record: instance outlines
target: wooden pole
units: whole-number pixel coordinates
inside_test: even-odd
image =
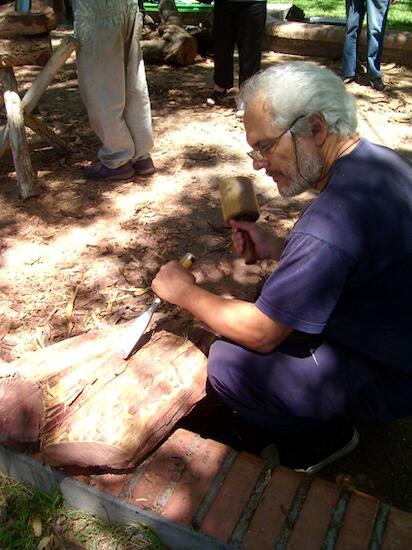
[[[17,182],[20,194],[23,199],[35,196],[39,194],[36,184],[36,177],[32,167],[29,152],[25,131],[22,104],[20,97],[15,91],[6,91],[4,94],[4,99],[8,120],[10,144],[12,152],[16,175]]]
[[[12,67],[5,67],[0,69],[0,81],[2,84],[3,92],[12,91],[18,93],[17,83],[14,72]],[[9,125],[7,122],[0,132],[0,159],[8,149],[9,143]]]
[[[58,70],[62,67],[78,44],[77,38],[67,36],[61,43],[27,92],[22,100],[22,104],[25,114],[30,114],[53,79]]]
[[[41,120],[31,114],[25,114],[24,119],[26,125],[49,144],[54,147],[58,149],[61,153],[66,154],[71,151],[70,146],[59,136],[51,129],[46,126]]]

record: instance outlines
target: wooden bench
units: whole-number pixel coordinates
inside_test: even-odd
[[[77,40],[71,36],[66,37],[53,53],[51,44],[50,31],[56,28],[60,16],[62,1],[57,1],[53,8],[45,8],[41,11],[25,13],[14,11],[10,6],[0,7],[0,86],[2,87],[7,120],[6,124],[0,131],[0,159],[10,147],[16,172],[17,183],[20,195],[24,199],[34,196],[39,193],[36,183],[36,175],[32,167],[25,130],[26,126],[39,135],[49,144],[66,153],[70,150],[65,141],[33,114],[38,102],[58,71],[65,63],[77,45]],[[14,67],[31,65],[43,67],[24,97],[20,98]]]

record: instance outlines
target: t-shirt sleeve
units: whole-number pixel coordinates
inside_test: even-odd
[[[300,331],[315,334],[322,332],[341,295],[349,274],[354,265],[354,261],[346,252],[323,240],[313,236],[297,232],[292,234],[289,238],[276,269],[266,282],[256,303],[257,307],[268,316]]]

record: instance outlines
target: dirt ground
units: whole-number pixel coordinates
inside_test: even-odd
[[[229,95],[225,105],[214,109],[206,108],[204,101],[212,82],[213,62],[202,57],[191,67],[149,66],[147,72],[152,103],[155,145],[152,153],[158,172],[151,178],[118,183],[89,183],[83,178],[82,167],[95,159],[98,143],[88,124],[87,115],[79,97],[74,55],[42,98],[38,111],[41,118],[71,144],[72,155],[63,157],[31,136],[32,161],[37,172],[41,195],[23,202],[18,196],[13,165],[9,154],[1,159],[0,308],[0,359],[9,362],[25,353],[71,336],[134,318],[150,301],[149,282],[162,263],[190,251],[198,257],[194,271],[198,282],[217,292],[227,292],[247,300],[254,296],[256,288],[274,267],[273,261],[248,267],[232,256],[228,230],[223,227],[217,188],[219,178],[237,174],[252,177],[258,194],[261,222],[285,234],[301,211],[312,199],[310,192],[292,199],[281,199],[273,185],[264,174],[254,172],[246,154],[247,146],[241,122],[234,117],[234,95]],[[412,511],[412,420],[390,423],[359,423],[361,442],[357,450],[322,473],[325,478],[371,493],[405,510]],[[349,89],[358,97],[361,135],[395,149],[412,159],[411,121],[412,71],[388,63],[383,68],[388,86],[384,92],[377,92],[366,86],[353,83]],[[23,92],[38,73],[36,68],[21,68],[16,72],[20,87]],[[263,57],[263,67],[300,57],[266,52]],[[317,59],[321,63],[337,71],[338,63]]]

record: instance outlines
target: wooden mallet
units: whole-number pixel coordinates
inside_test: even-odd
[[[249,178],[241,176],[227,177],[221,181],[219,186],[223,215],[225,223],[228,224],[230,220],[245,221],[255,222],[259,218],[258,205],[252,182]],[[242,256],[246,264],[252,264],[256,261],[256,257],[254,245],[247,232],[242,232],[245,242],[245,246]]]

